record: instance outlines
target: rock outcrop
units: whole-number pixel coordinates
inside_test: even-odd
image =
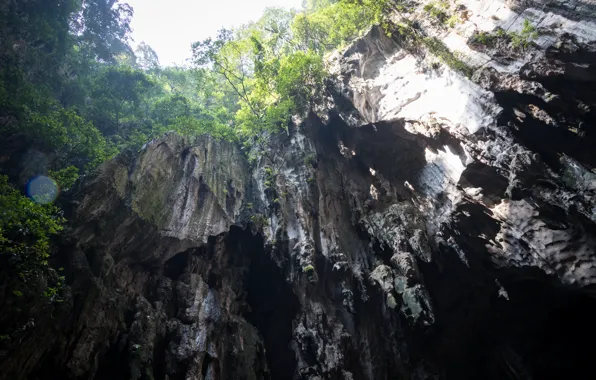
[[[19,331],[19,343],[2,350],[0,379],[252,379],[557,379],[582,377],[591,370],[596,311],[596,203],[595,144],[596,27],[593,6],[583,1],[512,3],[464,0],[454,4],[423,3],[402,5],[391,37],[378,27],[329,60],[333,75],[328,103],[274,138],[275,151],[263,152],[253,166],[236,146],[204,136],[190,139],[170,134],[104,164],[100,170],[82,181],[66,200],[72,228],[56,260],[64,267],[68,285],[63,304],[34,312],[33,325]],[[527,18],[536,32],[520,43],[514,39],[530,29]],[[440,5],[443,16],[429,10]]]

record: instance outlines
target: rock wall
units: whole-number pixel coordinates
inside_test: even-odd
[[[586,377],[595,353],[589,343],[596,339],[594,287],[596,282],[595,119],[596,44],[593,7],[587,2],[541,2],[461,1],[456,4],[445,2],[398,3],[391,37],[377,27],[328,61],[334,79],[329,85],[328,102],[274,138],[272,151],[261,153],[257,163],[250,166],[237,147],[205,136],[189,139],[172,134],[146,145],[140,152],[123,154],[80,183],[67,200],[72,229],[56,261],[66,269],[67,291],[63,304],[32,312],[34,325],[18,331],[20,343],[1,350],[2,379],[28,378],[151,379],[555,379]],[[516,45],[510,33],[522,33],[527,18],[538,32],[524,46]]]

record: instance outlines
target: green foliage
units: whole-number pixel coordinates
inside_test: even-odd
[[[159,100],[154,104],[152,108],[153,120],[158,123],[166,125],[174,123],[177,119],[191,116],[189,100],[185,97],[180,95],[170,95]]]
[[[409,48],[419,49],[421,46],[425,46],[428,50],[442,62],[454,70],[455,70],[470,78],[473,73],[473,68],[463,61],[459,53],[451,51],[442,41],[435,37],[427,37],[416,31],[411,24],[405,23],[398,24],[396,29]],[[432,67],[436,67],[436,63],[432,63]]]
[[[313,273],[315,269],[313,265],[309,264],[302,268],[302,271],[305,273],[309,274]]]
[[[266,189],[270,189],[274,186],[277,175],[277,174],[272,167],[266,166],[265,168],[264,166],[265,178],[264,185]]]
[[[374,7],[354,1],[340,1],[318,9],[311,13],[306,12],[297,15],[292,24],[292,29],[296,40],[303,50],[314,50],[321,54],[334,48],[342,46],[360,35],[360,33],[368,27],[378,22],[379,15]]]
[[[210,133],[218,137],[247,144],[286,127],[294,115],[308,112],[323,94],[325,71],[322,56],[330,50],[344,45],[374,23],[380,23],[391,2],[366,0],[311,0],[303,13],[275,8],[268,9],[258,21],[233,30],[222,30],[216,37],[193,45],[196,68],[160,68],[158,56],[147,44],[140,44],[134,54],[128,45],[132,8],[116,0],[63,0],[50,3],[33,0],[12,7],[0,7],[1,34],[6,48],[0,56],[4,64],[0,72],[0,116],[11,122],[0,124],[0,135],[5,136],[22,135],[40,150],[56,152],[54,169],[76,166],[79,170],[90,169],[124,148],[139,148],[146,142],[171,130],[190,135]]]
[[[135,51],[135,62],[136,66],[143,70],[147,71],[156,70],[160,68],[159,58],[157,54],[150,46],[143,42],[141,42]]]
[[[38,269],[46,266],[50,251],[50,242],[51,236],[59,233],[63,227],[64,220],[59,209],[52,205],[39,205],[22,195],[15,189],[8,184],[7,176],[0,176],[0,255],[6,255],[11,263],[16,267],[22,279],[26,279]]]
[[[487,46],[492,46],[497,36],[487,32],[483,31],[474,34],[472,38],[472,41],[479,44]]]
[[[55,298],[58,294],[58,288],[54,287],[49,287],[44,291],[43,295],[48,298]]]
[[[444,63],[453,69],[463,74],[468,77],[471,77],[473,73],[473,69],[460,59],[458,55],[450,50],[448,48],[443,42],[438,39],[434,37],[427,37],[422,39],[422,42],[426,45],[430,52],[436,56]]]
[[[5,141],[9,135],[25,138],[28,144],[43,151],[55,153],[52,166],[57,168],[74,165],[81,169],[93,167],[116,152],[93,122],[87,118],[86,101],[89,97],[90,78],[97,67],[116,60],[116,56],[131,53],[127,43],[132,8],[115,0],[60,0],[56,1],[30,0],[14,2],[9,6],[0,6],[0,63],[0,120],[10,120],[0,123],[0,137]]]
[[[51,170],[48,172],[48,176],[56,181],[59,187],[64,191],[69,190],[75,183],[79,176],[79,170],[76,166],[70,166],[57,171],[53,171]]]
[[[0,125],[0,135],[22,135],[32,143],[43,150],[57,152],[56,161],[58,166],[68,163],[73,164],[81,168],[94,166],[106,159],[113,153],[104,137],[92,124],[83,118],[73,109],[64,107],[42,88],[36,88],[31,84],[23,82],[22,73],[12,72],[11,79],[22,82],[14,94],[9,94],[13,89],[6,90],[10,85],[0,83],[0,88],[6,91],[0,91],[1,112],[14,118],[14,122]]]
[[[457,13],[450,14],[451,3],[447,0],[438,0],[426,4],[423,9],[432,17],[436,19],[447,27],[452,28],[456,26],[460,21],[460,19]]]
[[[457,14],[453,14],[445,21],[445,25],[446,25],[450,28],[454,28],[457,24],[461,22],[461,21],[458,15]]]
[[[150,46],[141,43],[134,52],[128,44],[132,9],[118,0],[60,0],[56,1],[28,0],[0,8],[0,63],[0,136],[3,140],[24,139],[26,144],[44,152],[52,152],[51,175],[63,189],[71,188],[78,175],[127,148],[137,149],[168,131],[189,135],[208,133],[216,137],[257,147],[266,153],[269,135],[288,127],[293,116],[308,113],[324,97],[326,72],[323,57],[329,51],[345,45],[375,23],[387,23],[384,15],[395,6],[391,0],[309,0],[303,12],[273,8],[267,9],[259,20],[234,30],[223,30],[214,38],[195,43],[193,47],[195,68],[160,67],[157,55]]]
[[[131,48],[128,44],[128,37],[131,31],[130,24],[134,10],[127,3],[120,3],[120,0],[86,0],[81,2],[75,1],[80,5],[79,12],[72,14],[70,18],[74,33],[77,37],[78,45],[83,52],[94,59],[109,62],[114,62],[117,55],[124,54],[132,54]]]
[[[183,135],[194,136],[207,133],[214,137],[229,140],[234,140],[235,138],[234,133],[230,126],[217,120],[199,119],[192,117],[178,117],[167,128],[168,130],[175,131]]]
[[[313,166],[315,165],[317,161],[317,157],[316,153],[308,153],[304,158],[304,164],[308,166]]]
[[[518,33],[514,32],[510,33],[509,34],[511,38],[512,44],[515,48],[519,48],[524,49],[528,48],[533,39],[535,39],[538,37],[538,33],[536,30],[536,26],[532,25],[530,21],[526,19],[524,21],[522,30]]]
[[[322,57],[311,51],[304,52],[298,51],[281,59],[278,75],[276,82],[276,89],[281,99],[289,102],[293,102],[290,112],[295,112],[312,107],[319,98],[322,92],[324,76],[325,74],[323,64]]]
[[[27,114],[21,130],[34,140],[38,139],[42,141],[46,149],[52,149],[58,151],[62,163],[72,163],[81,167],[89,168],[97,165],[115,153],[108,145],[103,135],[89,122],[80,116],[72,109],[57,107],[47,113],[40,113],[33,110]]]
[[[147,98],[157,91],[157,85],[151,78],[142,71],[126,66],[108,66],[100,69],[99,73],[91,78],[90,104],[86,108],[86,113],[89,118],[104,134],[109,136],[120,132],[121,123],[128,121],[132,118],[139,119],[145,116],[143,112],[147,110]]]
[[[506,43],[510,42],[512,47],[517,50],[524,50],[528,48],[534,39],[538,38],[538,33],[535,26],[531,24],[528,20],[524,20],[523,27],[520,32],[508,32],[500,28],[493,33],[484,32],[484,31],[475,33],[472,38],[472,42],[480,44],[491,48],[496,46],[499,41],[502,41]]]
[[[328,7],[333,4],[339,2],[336,0],[305,0],[307,1],[303,1],[303,8],[309,12],[314,12],[321,9]]]
[[[255,138],[285,128],[293,115],[308,112],[323,94],[324,80],[327,75],[323,63],[323,55],[330,50],[342,46],[373,24],[381,22],[390,2],[369,0],[359,1],[312,1],[308,3],[304,12],[298,13],[277,8],[268,9],[260,20],[233,31],[224,29],[214,38],[195,43],[193,47],[194,62],[198,68],[211,68],[225,80],[225,86],[234,93],[237,106],[234,116],[234,133],[239,140],[251,144]]]
[[[261,229],[266,227],[269,225],[269,221],[265,215],[258,213],[251,216],[251,222],[254,224],[257,229]]]
[[[264,169],[263,169],[266,175],[266,177],[271,178],[273,178],[275,176],[275,172],[273,168],[266,166],[268,167],[264,167]]]
[[[55,284],[52,284],[55,286],[49,286],[44,290],[43,295],[45,298],[52,302],[63,302],[63,300],[60,293],[61,293],[62,287],[64,283],[65,277],[61,276],[60,276]]]
[[[425,5],[423,9],[432,17],[438,19],[441,23],[445,22],[448,18],[447,12],[449,8],[449,3],[444,0],[439,1],[433,1]]]
[[[83,116],[75,104],[79,105],[85,100],[85,84],[84,75],[76,75],[85,73],[96,59],[111,60],[119,53],[117,39],[125,39],[129,29],[130,9],[114,0],[91,0],[83,2],[72,0],[51,1],[32,0],[15,2],[9,7],[0,7],[0,34],[2,38],[0,53],[0,119],[9,120],[9,123],[0,123],[0,136],[5,141],[10,135],[25,138],[28,144],[43,151],[55,153],[52,165],[57,168],[74,165],[81,169],[93,167],[114,153],[108,142],[98,129]]]

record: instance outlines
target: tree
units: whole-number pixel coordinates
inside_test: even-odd
[[[315,2],[307,11],[297,15],[292,24],[292,32],[301,49],[305,50],[310,49],[322,54],[327,51],[340,47],[358,37],[360,33],[372,25],[383,21],[382,17],[387,11],[390,0],[343,0],[341,1],[322,1],[325,5]]]
[[[170,130],[193,136],[208,133],[215,137],[241,143],[273,164],[281,146],[272,147],[270,136],[289,126],[292,116],[310,112],[324,94],[324,79],[326,75],[323,58],[326,53],[349,42],[374,23],[385,22],[384,15],[391,6],[391,0],[308,0],[302,13],[278,8],[267,9],[259,20],[233,30],[222,29],[215,37],[193,44],[194,67],[160,67],[157,55],[147,44],[141,43],[134,53],[129,45],[130,21],[134,10],[118,0],[0,0],[0,145],[19,140],[23,149],[11,149],[11,154],[32,146],[51,157],[48,174],[65,190],[72,187],[77,177],[123,149],[135,149]],[[0,176],[0,259],[7,259],[23,279],[46,268],[52,236],[60,232],[63,220],[59,210],[51,205],[39,205],[10,186],[7,177]],[[49,296],[55,298],[56,288],[48,287]]]
[[[132,8],[115,0],[58,0],[54,1],[29,0],[4,2],[0,6],[0,87],[0,121],[0,134],[3,141],[25,140],[27,145],[51,152],[54,159],[50,166],[58,170],[63,166],[74,165],[81,169],[98,164],[114,152],[103,135],[85,116],[89,114],[88,102],[93,77],[104,60],[114,62],[114,55],[130,50],[127,46],[130,18],[132,14]]]
[[[298,51],[283,58],[280,62],[280,68],[277,76],[276,85],[277,92],[280,94],[280,98],[290,100],[294,103],[294,108],[290,111],[297,112],[306,109],[311,109],[314,105],[320,99],[323,92],[323,82],[325,74],[322,57],[311,51]]]
[[[9,184],[7,176],[0,176],[0,258],[5,258],[18,272],[22,279],[27,280],[38,270],[47,266],[47,262],[50,252],[50,242],[51,236],[60,233],[64,220],[59,209],[51,205],[39,205],[21,194]]]
[[[303,6],[304,9],[309,12],[315,12],[321,9],[328,7],[337,2],[337,0],[305,0]]]
[[[286,127],[294,115],[310,111],[324,93],[323,79],[326,74],[322,58],[324,54],[356,37],[371,24],[382,19],[383,12],[389,9],[390,0],[308,0],[302,13],[278,8],[268,8],[259,20],[233,30],[222,29],[215,38],[193,44],[194,67],[160,67],[157,55],[147,44],[141,43],[133,54],[129,45],[130,21],[134,10],[118,0],[26,0],[0,3],[0,120],[0,133],[4,142],[19,135],[37,149],[52,151],[51,169],[56,171],[73,166],[80,170],[94,166],[124,147],[137,147],[168,130],[176,130],[186,134],[211,133],[224,138],[250,144]]]
[[[324,73],[321,52],[312,50],[297,43],[294,37],[292,26],[297,16],[295,12],[276,8],[266,10],[261,19],[235,31],[221,30],[215,39],[209,39],[193,44],[194,61],[199,67],[210,68],[224,78],[237,95],[239,108],[234,117],[236,131],[242,141],[252,141],[250,137],[266,131],[271,132],[286,127],[293,114],[306,111],[312,107],[322,87]]]
[[[157,54],[150,46],[143,42],[141,42],[135,51],[136,60],[136,64],[139,69],[147,71],[157,70],[160,66],[159,59]]]
[[[108,66],[100,70],[93,82],[93,90],[89,110],[89,116],[97,127],[105,134],[110,135],[117,133],[123,120],[127,117],[137,117],[143,114],[142,103],[147,101],[148,94],[155,89],[156,85],[149,76],[142,71],[126,66]]]
[[[123,53],[132,55],[132,50],[128,44],[129,39],[129,35],[131,31],[130,22],[134,13],[132,8],[127,3],[122,3],[118,0],[84,0],[80,9],[71,19],[72,32],[77,36],[78,45],[83,54],[98,60],[108,62],[115,62],[115,56]]]
[[[254,113],[255,117],[260,118],[262,111],[249,97],[250,87],[250,75],[252,71],[252,61],[250,56],[252,52],[251,45],[247,41],[234,38],[232,30],[222,29],[218,33],[215,39],[209,38],[200,42],[194,43],[192,47],[193,51],[194,62],[200,67],[205,67],[210,68],[222,76],[234,90],[242,102]]]
[[[165,125],[172,124],[177,119],[191,117],[191,110],[189,102],[186,97],[178,95],[174,95],[172,96],[166,97],[158,101],[154,106],[152,112],[152,118],[158,123]]]

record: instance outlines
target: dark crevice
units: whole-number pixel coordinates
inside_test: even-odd
[[[377,241],[374,241],[372,245],[373,252],[382,260],[383,264],[387,265],[391,265],[391,257],[392,257],[394,253],[392,249],[386,245],[381,243]]]
[[[536,218],[540,220],[550,229],[557,230],[563,230],[568,228],[569,226],[564,222],[568,220],[566,212],[563,208],[552,205],[545,202],[535,201],[540,204],[539,213]]]
[[[231,212],[233,211],[234,203],[235,205],[236,200],[235,196],[237,192],[234,187],[233,184],[232,180],[229,180],[227,184],[226,191],[225,190],[226,202],[226,211]]]
[[[197,204],[198,204],[197,208],[200,209],[202,208],[207,200],[211,195],[211,191],[208,185],[204,182],[202,177],[200,177],[199,182],[199,187],[197,199]]]
[[[377,284],[366,283],[365,296],[359,286],[353,286],[354,311],[351,317],[353,326],[350,338],[346,337],[343,343],[345,347],[347,369],[354,375],[354,379],[376,379],[386,375],[392,378],[408,378],[403,375],[407,372],[398,352],[398,345],[394,342],[405,342],[404,334],[410,331],[402,326],[397,313],[389,319],[383,310],[386,303],[386,295]],[[362,338],[366,338],[370,356],[370,367],[368,367],[361,350]],[[376,322],[383,320],[383,325]]]
[[[494,269],[488,262],[476,261],[467,265],[460,260],[456,252],[446,246],[441,246],[442,253],[435,256],[441,266],[419,262],[427,286],[434,302],[437,322],[424,338],[419,355],[441,370],[441,379],[465,380],[482,379],[494,380],[561,379],[584,378],[586,373],[590,373],[592,359],[596,354],[596,349],[588,344],[596,339],[596,299],[582,292],[561,286],[557,277],[547,275],[536,267]],[[499,292],[499,283],[506,293]]]
[[[270,379],[280,380],[293,379],[294,374],[297,363],[295,355],[290,346],[293,335],[293,320],[299,309],[299,302],[290,285],[286,280],[283,272],[265,251],[262,236],[253,236],[247,231],[243,231],[243,249],[247,250],[251,258],[251,262],[246,286],[248,294],[247,299],[251,311],[246,316],[247,320],[257,328],[263,337],[268,365],[270,370]]]
[[[381,122],[367,125],[357,128],[350,128],[340,119],[334,119],[324,128],[319,129],[316,138],[317,142],[321,144],[326,152],[338,155],[339,151],[338,145],[340,142],[351,151],[353,150],[355,154],[349,158],[354,168],[371,181],[376,181],[375,177],[370,174],[369,169],[373,168],[394,184],[403,185],[404,181],[414,182],[419,172],[426,164],[424,148],[429,145],[424,139],[405,130],[402,122]]]
[[[176,255],[167,261],[164,266],[164,276],[168,277],[174,281],[178,281],[179,277],[187,271],[191,253],[189,252],[183,252]]]
[[[186,359],[177,363],[176,372],[169,375],[169,380],[186,380],[187,378],[188,369],[189,369],[191,363],[191,359]]]
[[[560,168],[559,155],[565,154],[590,167],[596,167],[596,155],[593,147],[596,143],[596,114],[594,110],[594,101],[596,97],[596,53],[593,45],[578,43],[572,36],[564,35],[557,44],[546,48],[546,58],[525,64],[520,70],[520,79],[540,84],[534,94],[522,93],[515,90],[495,90],[495,98],[504,109],[498,124],[509,125],[518,139],[529,148],[540,155],[551,167]]]
[[[60,357],[60,353],[55,350],[50,350],[41,361],[39,365],[35,371],[29,375],[28,379],[33,380],[42,380],[59,378],[64,379],[68,378],[68,374],[65,370],[63,366],[56,359]],[[119,380],[123,377],[115,377],[114,380]],[[103,380],[99,377],[96,377],[96,379]]]
[[[202,378],[207,379],[208,374],[212,376],[208,379],[216,380],[220,380],[219,369],[219,363],[217,358],[213,358],[210,354],[206,353],[202,365]],[[211,373],[208,371],[211,370]]]
[[[505,347],[521,359],[518,365],[535,379],[556,379],[581,378],[591,371],[591,363],[596,351],[585,343],[596,340],[596,327],[593,322],[596,317],[596,300],[573,291],[555,287],[553,281],[543,276],[518,281],[504,280],[500,281],[508,292],[509,300],[502,298],[495,300],[493,312],[489,314],[488,328],[483,333],[488,341],[493,343],[493,356]],[[487,373],[491,366],[506,369],[507,362],[500,358],[483,357]],[[516,378],[511,376],[501,378]]]
[[[564,122],[560,126],[549,125],[545,121],[534,118],[529,112],[525,112],[525,117],[521,120],[517,118],[514,109],[524,111],[534,98],[530,100],[524,95],[512,92],[496,92],[495,96],[498,102],[505,110],[499,120],[499,124],[512,126],[511,130],[518,139],[531,150],[539,154],[547,164],[556,169],[560,168],[559,156],[563,153],[579,161],[592,167],[596,166],[596,156],[592,147],[596,144],[596,140],[592,134],[588,133],[583,137],[567,128],[568,124]]]
[[[462,173],[458,184],[464,187],[479,187],[483,189],[483,194],[495,196],[499,198],[503,198],[508,185],[508,179],[499,173],[495,167],[489,166],[479,161],[475,161],[467,166]]]
[[[164,339],[160,339],[156,342],[153,354],[153,373],[155,379],[166,379],[166,374],[167,364],[165,354],[167,352],[167,348],[168,342]]]
[[[110,347],[106,353],[100,356],[97,372],[94,379],[99,380],[129,380],[129,356],[125,349],[125,342],[121,338],[118,342],[114,342]]]
[[[455,232],[451,233],[454,239],[464,252],[466,252],[466,257],[470,264],[474,268],[482,268],[484,263],[490,262],[491,255],[488,253],[487,247],[495,244],[495,238],[501,227],[500,222],[493,218],[490,210],[481,204],[471,203],[466,203],[458,206],[455,216],[454,214]]]

